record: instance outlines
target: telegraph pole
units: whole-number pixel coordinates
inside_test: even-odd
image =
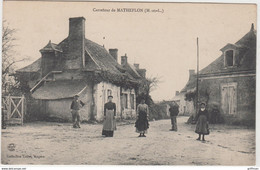
[[[196,89],[196,113],[197,115],[198,106],[199,92],[199,39],[197,36],[197,74]]]

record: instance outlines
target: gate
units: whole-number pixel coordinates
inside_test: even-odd
[[[6,96],[2,98],[3,108],[4,112],[2,113],[6,112],[5,119],[6,124],[19,124],[23,125],[23,121],[25,112],[25,97],[23,96]]]

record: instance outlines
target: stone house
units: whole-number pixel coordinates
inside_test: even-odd
[[[199,90],[198,103],[202,102],[206,103],[209,111],[214,107],[218,108],[221,114],[225,117],[229,117],[242,120],[245,119],[250,119],[254,120],[255,115],[256,85],[256,31],[253,24],[252,25],[250,31],[234,44],[229,43],[219,50],[221,50],[223,54],[206,67],[199,71]],[[186,113],[191,114],[195,114],[194,101],[186,101],[184,96],[188,93],[196,93],[196,75],[194,70],[190,70],[190,76],[188,81],[184,88],[180,92],[176,92],[174,99],[180,105],[180,113],[184,114]]]
[[[59,43],[55,44],[50,41],[47,45],[40,50],[42,56],[38,60],[27,66],[16,71],[16,76],[20,81],[23,90],[28,92],[27,95],[31,100],[33,104],[29,105],[27,110],[33,114],[40,114],[36,116],[41,116],[51,118],[58,118],[64,120],[71,120],[70,105],[74,95],[79,95],[81,100],[86,104],[80,111],[82,120],[94,119],[99,121],[103,119],[103,109],[109,95],[113,95],[113,100],[116,104],[118,118],[128,118],[135,117],[136,113],[136,98],[139,82],[145,78],[146,69],[139,69],[139,64],[132,65],[128,63],[126,55],[121,57],[122,64],[118,64],[118,49],[109,49],[109,52],[102,46],[86,38],[85,37],[85,17],[69,18],[69,36]]]
[[[218,106],[220,112],[224,115],[231,116],[244,119],[242,118],[250,117],[254,118],[255,114],[256,86],[256,31],[253,24],[252,25],[250,31],[243,36],[240,40],[233,44],[229,43],[221,49],[222,55],[206,67],[199,72],[199,100],[207,103],[208,107],[214,105]]]

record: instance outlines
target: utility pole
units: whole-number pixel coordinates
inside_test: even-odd
[[[198,108],[199,94],[199,39],[197,36],[197,74],[196,89],[196,109],[195,107],[196,111],[196,115],[197,113]]]

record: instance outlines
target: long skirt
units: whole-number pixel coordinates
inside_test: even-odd
[[[209,129],[207,121],[207,117],[204,115],[200,115],[197,122],[195,133],[199,134],[208,135],[209,135]]]
[[[139,116],[135,124],[137,134],[138,133],[143,133],[147,134],[148,133],[147,129],[149,128],[149,125],[147,117],[147,113],[145,112],[141,112],[140,111]]]
[[[112,137],[113,135],[114,130],[116,130],[116,122],[114,118],[114,110],[106,110],[106,117],[103,123],[103,126],[102,135],[104,135],[108,137]]]

